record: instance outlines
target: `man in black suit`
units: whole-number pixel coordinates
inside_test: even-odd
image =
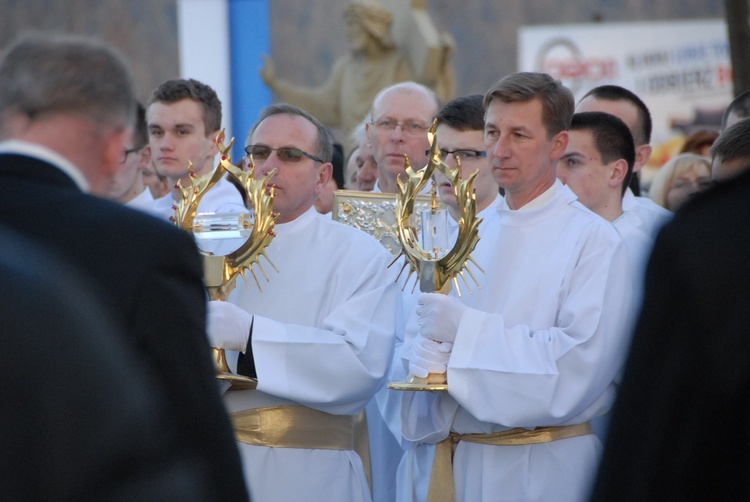
[[[143,363],[125,343],[120,331],[111,322],[69,265],[63,263],[31,241],[0,225],[0,317],[3,326],[0,332],[0,402],[5,403],[0,418],[0,490],[3,500],[70,501],[156,500],[201,501],[211,498],[205,476],[196,463],[175,451],[163,412],[165,407],[156,397]]]
[[[201,262],[192,238],[173,226],[101,198],[122,161],[135,110],[133,84],[126,64],[114,50],[91,39],[58,35],[30,35],[13,44],[0,61],[0,171],[0,222],[31,238],[74,265],[111,320],[124,333],[125,341],[146,365],[146,371],[153,379],[153,391],[165,406],[171,446],[205,475],[214,500],[247,500],[240,463],[229,421],[220,398],[205,332],[205,298],[201,280]]]
[[[750,229],[748,214],[750,195],[750,171],[745,173],[698,196],[683,207],[659,234],[648,266],[643,307],[637,326],[618,399],[615,406],[607,443],[592,501],[750,500],[750,434],[748,430],[750,415]]]

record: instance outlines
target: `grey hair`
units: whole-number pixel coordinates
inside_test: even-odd
[[[434,114],[429,118],[430,122],[438,112],[441,106],[441,101],[435,92],[431,89],[421,84],[411,81],[407,81],[394,84],[379,91],[373,100],[369,115],[369,120],[375,120],[374,113],[375,109],[385,94],[395,91],[402,92],[423,94],[433,101],[434,105]]]
[[[84,36],[61,34],[31,33],[22,36],[9,47],[0,58],[0,116],[11,114],[21,114],[32,120],[41,116],[60,113],[77,113],[99,126],[109,126],[120,129],[131,126],[134,120],[136,107],[135,88],[128,65],[122,55],[110,46],[99,40]]]

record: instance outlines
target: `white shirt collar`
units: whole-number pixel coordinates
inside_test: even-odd
[[[0,142],[0,154],[17,154],[35,158],[48,162],[66,173],[82,191],[88,192],[90,188],[89,184],[82,172],[70,161],[58,153],[48,148],[38,144],[25,141],[17,140],[12,139]]]
[[[562,186],[562,184],[557,178],[552,186],[544,192],[517,210],[529,210],[536,209],[542,206],[552,199],[557,192],[558,186]]]

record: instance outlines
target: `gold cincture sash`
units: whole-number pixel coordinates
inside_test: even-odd
[[[366,421],[364,411],[356,415],[334,415],[300,405],[282,406],[250,409],[229,414],[233,423],[237,441],[251,445],[280,448],[344,450],[354,450],[361,458],[367,479],[371,483],[369,446]]]
[[[550,442],[569,438],[591,434],[590,421],[581,424],[553,427],[541,427],[531,430],[519,428],[488,434],[460,434],[452,432],[446,439],[437,443],[435,453],[428,490],[427,502],[456,502],[452,463],[454,450],[459,441],[464,441],[488,445],[507,446],[527,445]]]

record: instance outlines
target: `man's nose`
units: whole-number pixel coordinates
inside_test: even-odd
[[[488,151],[493,157],[502,158],[507,157],[509,152],[508,143],[507,137],[501,137],[493,144],[492,144]]]
[[[157,139],[160,150],[174,150],[174,142],[171,136],[165,133],[162,137]]]
[[[445,164],[454,169],[457,167],[458,163],[456,159],[456,155],[453,153],[447,153],[445,156],[444,160]]]
[[[391,139],[400,141],[404,139],[406,135],[405,134],[402,124],[397,124],[391,132]]]

